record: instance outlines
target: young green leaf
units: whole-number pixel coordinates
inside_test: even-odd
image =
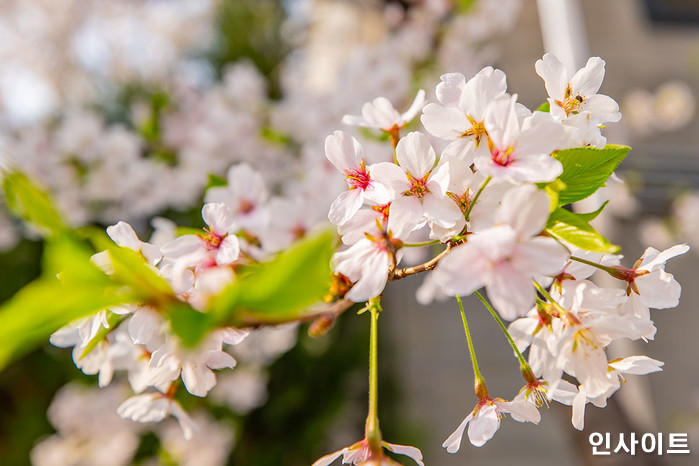
[[[331,274],[330,261],[335,245],[335,235],[331,232],[326,232],[301,242],[282,253],[273,261],[249,268],[246,273],[241,274],[239,278],[212,303],[211,311],[217,320],[231,322],[235,325],[244,325],[252,322],[265,323],[278,323],[300,317],[305,309],[321,300],[327,290]]]
[[[32,182],[23,172],[11,171],[3,175],[2,186],[8,208],[16,215],[32,225],[44,236],[48,236],[69,231],[53,202],[49,193]]]
[[[552,155],[563,164],[563,172],[554,183],[561,182],[566,186],[558,192],[560,206],[572,203],[586,198],[602,187],[630,150],[630,146],[608,145],[601,149],[591,147],[567,149],[556,152]]]
[[[538,111],[548,113],[550,112],[550,104],[548,101],[543,103],[535,110]]]
[[[560,207],[554,210],[550,217],[545,231],[553,237],[564,241],[581,249],[595,252],[610,253],[618,253],[620,249],[619,247],[610,243],[608,239],[603,236],[590,225],[589,221],[598,215],[606,204],[595,212],[587,214],[576,214]]]

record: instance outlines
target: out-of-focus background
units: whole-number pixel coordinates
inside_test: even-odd
[[[440,74],[456,70],[470,77],[487,64],[506,71],[510,91],[533,110],[547,97],[533,64],[547,51],[555,52],[572,70],[582,67],[589,56],[600,56],[608,62],[602,91],[619,102],[624,119],[604,130],[609,141],[634,147],[617,174],[625,181],[611,184],[605,194],[612,202],[596,226],[623,248],[624,264],[630,267],[648,245],[662,248],[685,241],[699,250],[699,127],[695,113],[699,88],[699,3],[695,0],[135,0],[106,1],[90,0],[0,0],[0,152],[47,187],[74,224],[106,226],[127,219],[144,238],[153,230],[149,219],[159,216],[197,227],[202,195],[212,176],[224,176],[230,164],[246,162],[262,172],[272,189],[287,190],[287,181],[324,164],[323,139],[338,128],[362,136],[369,157],[381,158],[386,146],[340,124],[343,114],[358,114],[363,103],[384,95],[400,109],[407,108],[418,89],[424,88],[432,101]],[[185,402],[206,428],[196,444],[186,445],[171,424],[132,426],[113,412],[121,397],[118,386],[96,393],[96,380],[74,368],[70,352],[46,345],[0,372],[0,456],[2,464],[91,464],[91,450],[103,449],[100,464],[302,465],[361,438],[366,398],[367,321],[347,312],[328,335],[312,340],[303,328],[282,328],[261,334],[236,353],[240,367],[219,376],[219,385],[208,399]],[[413,297],[422,277],[413,277],[388,288],[382,320],[380,406],[383,432],[389,441],[420,446],[429,465],[488,464],[696,464],[699,451],[699,325],[696,251],[673,260],[668,268],[684,287],[679,308],[653,312],[658,332],[654,341],[610,348],[613,355],[641,353],[666,362],[663,373],[628,380],[603,411],[588,405],[585,430],[580,434],[570,426],[570,408],[556,404],[544,412],[540,427],[505,421],[495,438],[479,449],[465,442],[457,455],[449,455],[439,446],[473,406],[472,372],[456,306],[450,303],[421,307]],[[465,300],[482,369],[491,390],[509,397],[521,386],[517,365],[499,329],[476,300]],[[39,273],[41,245],[35,234],[12,219],[0,203],[0,300],[5,300]],[[592,432],[688,432],[692,455],[628,455],[592,456],[587,437]],[[108,426],[110,442],[95,435],[97,425]],[[333,199],[318,199],[320,215]]]

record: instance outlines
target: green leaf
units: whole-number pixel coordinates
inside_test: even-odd
[[[227,182],[226,178],[220,176],[215,174],[209,174],[208,181],[206,188],[206,190],[207,190],[212,187],[220,187],[227,186],[228,182]]]
[[[212,302],[211,311],[220,320],[228,320],[240,325],[250,322],[271,323],[287,321],[301,316],[308,307],[321,301],[327,290],[331,275],[330,260],[334,251],[336,240],[333,232],[328,231],[300,242],[282,253],[273,261],[252,267]]]
[[[602,187],[630,150],[630,146],[608,145],[601,149],[591,147],[567,149],[554,153],[553,157],[559,160],[563,166],[563,172],[556,181],[562,182],[566,187],[558,191],[559,199],[559,205],[566,205],[586,198]]]
[[[90,262],[90,252],[74,239],[63,236],[47,242],[45,252],[43,276],[27,285],[0,307],[0,369],[4,368],[11,360],[24,354],[34,346],[42,343],[55,331],[74,320],[112,306],[134,302],[136,298],[121,286],[113,284],[107,276]],[[57,279],[55,270],[62,270]]]
[[[599,216],[600,213],[602,212],[609,202],[609,200],[607,200],[596,210],[592,212],[586,213],[576,213],[577,216],[587,222],[590,222]]]
[[[550,103],[547,101],[543,103],[534,111],[538,111],[548,113],[550,112]]]
[[[53,202],[49,193],[35,184],[23,172],[12,171],[5,174],[2,180],[2,186],[8,207],[13,213],[37,228],[42,235],[48,236],[69,231]]]
[[[140,301],[158,306],[166,304],[176,300],[171,288],[166,280],[158,274],[156,270],[148,264],[142,254],[125,247],[117,246],[103,231],[92,229],[94,230],[86,230],[89,237],[97,249],[106,252],[110,264],[113,269],[110,273],[112,281],[130,288],[136,295],[140,297]]]
[[[214,326],[212,316],[195,310],[186,303],[178,303],[166,309],[165,314],[169,317],[172,331],[177,335],[185,346],[192,347],[197,345],[210,328]]]
[[[618,253],[620,249],[619,246],[613,245],[590,225],[588,220],[596,217],[606,204],[594,212],[587,214],[576,214],[560,207],[554,210],[550,217],[545,231],[553,237],[564,241],[581,249],[595,252],[610,253]]]

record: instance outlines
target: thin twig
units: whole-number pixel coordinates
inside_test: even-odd
[[[408,276],[427,271],[434,269],[442,258],[448,254],[452,248],[452,244],[448,242],[446,249],[429,261],[419,265],[393,270],[389,275],[389,280],[396,280],[404,278]]]

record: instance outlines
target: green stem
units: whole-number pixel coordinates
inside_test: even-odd
[[[381,451],[382,436],[379,428],[378,409],[378,319],[381,308],[378,298],[373,298],[368,304],[371,319],[370,342],[369,379],[369,405],[368,414],[366,422],[366,437],[372,451],[377,452]]]
[[[473,368],[474,374],[476,395],[480,398],[487,397],[487,391],[484,378],[482,376],[478,364],[466,317],[462,302],[459,296],[455,296],[459,306],[462,319],[466,336]]]
[[[465,220],[468,221],[472,210],[481,194],[484,189],[488,184],[491,181],[492,177],[488,176],[484,181],[477,192],[470,204],[466,213],[465,214]]]
[[[579,262],[593,267],[604,271],[613,275],[614,275],[615,271],[613,268],[609,267],[593,262],[574,256],[571,255],[570,258],[571,260]]]
[[[432,241],[425,242],[419,243],[404,243],[403,242],[402,247],[418,247],[434,245],[442,243],[438,240],[434,240]]]
[[[505,335],[508,341],[516,354],[521,366],[528,369],[531,371],[528,364],[522,354],[517,347],[514,341],[508,331],[506,327],[496,312],[492,307],[488,301],[484,298],[480,292],[476,291],[474,293],[481,301],[490,312],[493,317],[496,321]]]

